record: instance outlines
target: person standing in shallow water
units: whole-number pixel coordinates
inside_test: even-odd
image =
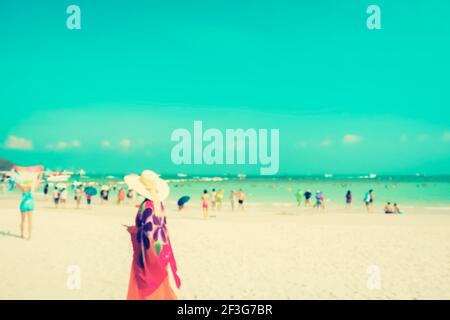
[[[125,176],[125,182],[137,193],[145,199],[139,207],[134,226],[125,226],[130,235],[133,249],[133,255],[127,295],[127,300],[171,300],[178,299],[170,284],[169,278],[168,267],[170,267],[175,284],[178,289],[181,285],[181,281],[177,273],[177,267],[170,240],[169,231],[167,227],[167,218],[164,213],[163,201],[168,197],[170,191],[167,182],[162,179],[155,173],[149,170],[144,170],[140,176],[135,175]]]

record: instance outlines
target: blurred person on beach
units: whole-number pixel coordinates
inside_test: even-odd
[[[92,195],[88,194],[86,194],[86,202],[89,209],[92,207]]]
[[[308,206],[312,205],[311,204],[312,193],[310,189],[307,189],[305,193],[304,192],[305,203],[305,207]]]
[[[118,193],[118,205],[120,205],[124,203],[125,199],[125,190],[122,188],[121,188]]]
[[[216,195],[217,201],[217,207],[220,212],[222,209],[223,200],[224,192],[225,192],[224,189],[220,189],[217,193],[217,197]]]
[[[394,213],[398,214],[402,214],[403,213],[398,206],[397,203],[394,203]]]
[[[216,209],[217,193],[215,189],[216,188],[213,188],[211,194],[211,204],[212,210],[215,210]]]
[[[171,286],[169,279],[168,267],[170,267],[175,284],[178,289],[181,285],[181,281],[177,273],[177,267],[170,240],[170,235],[167,226],[167,218],[164,212],[163,201],[168,197],[170,190],[167,182],[160,178],[158,174],[149,170],[144,170],[140,176],[134,175],[126,176],[124,179],[127,185],[137,192],[144,199],[139,208],[135,220],[135,225],[131,226],[125,226],[130,235],[133,251],[133,255],[127,295],[127,300],[175,300],[177,297]]]
[[[83,188],[82,186],[78,186],[75,190],[75,198],[74,196],[76,203],[76,208],[79,209],[80,207],[83,194],[84,193]]]
[[[208,192],[205,188],[201,197],[202,202],[202,206],[203,216],[205,219],[208,218],[208,213],[209,201],[209,197]]]
[[[57,186],[54,186],[53,195],[53,199],[55,207],[56,208],[60,207],[59,206],[60,194],[59,188],[58,190]]]
[[[313,206],[319,209],[325,209],[323,193],[319,190],[318,189],[315,196],[316,200],[316,204]]]
[[[105,184],[102,188],[101,193],[100,191],[101,202],[102,204],[106,204],[108,202],[109,198],[109,189]]]
[[[127,193],[127,197],[130,204],[133,206],[135,205],[135,192],[131,189],[129,189]]]
[[[46,183],[43,189],[44,197],[46,201],[48,198],[49,189],[49,185],[50,184]]]
[[[351,190],[348,190],[345,197],[346,198],[346,202],[347,208],[351,208],[352,206],[352,195]]]
[[[387,203],[384,208],[384,213],[387,214],[391,214],[395,213],[395,208],[390,204],[392,203],[388,202]]]
[[[245,194],[243,190],[244,189],[240,189],[238,192],[238,205],[242,212],[243,210],[244,212],[245,207],[244,209]]]
[[[373,189],[371,189],[365,194],[364,198],[364,202],[366,206],[367,212],[371,212],[372,210],[374,198],[374,193]]]
[[[232,211],[234,211],[235,197],[236,192],[233,190],[231,190],[229,196],[229,198],[231,206]]]
[[[18,166],[14,169],[19,176],[21,171],[28,171],[29,174],[35,169],[35,180],[26,180],[23,183],[16,180],[17,176],[11,179],[11,190],[15,187],[19,189],[22,193],[22,198],[20,204],[21,221],[20,224],[20,238],[24,239],[24,231],[25,223],[27,223],[28,229],[28,235],[27,239],[31,241],[32,235],[32,215],[34,211],[35,207],[33,192],[34,186],[38,184],[42,176],[42,166],[30,167],[18,167]]]
[[[295,195],[298,208],[300,205],[301,207],[301,204],[303,196],[303,191],[299,189],[298,189]]]
[[[67,201],[68,196],[68,192],[67,188],[63,188],[60,193],[60,203],[62,208],[65,208]]]

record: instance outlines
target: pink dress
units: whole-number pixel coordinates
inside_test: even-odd
[[[181,284],[180,279],[177,274],[177,268],[166,226],[166,216],[159,217],[154,212],[154,203],[149,200],[145,200],[141,205],[136,216],[136,226],[129,227],[133,249],[133,259],[131,268],[127,299],[132,300],[172,300],[177,298],[169,283],[169,275],[167,271],[168,264],[170,265],[176,285],[179,288]],[[161,204],[161,212],[163,208]]]

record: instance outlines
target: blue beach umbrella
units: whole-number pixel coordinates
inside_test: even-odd
[[[93,186],[89,186],[85,188],[84,191],[87,195],[94,196],[98,193],[97,192],[96,188],[92,187]]]
[[[177,201],[178,206],[182,206],[187,203],[190,199],[190,197],[186,195],[182,197]]]

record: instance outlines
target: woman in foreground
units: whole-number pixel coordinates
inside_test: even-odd
[[[20,224],[20,237],[24,240],[24,229],[26,221],[28,225],[28,235],[27,239],[31,241],[32,233],[32,215],[35,207],[34,202],[34,198],[32,192],[36,184],[40,181],[42,174],[42,166],[28,167],[24,167],[16,166],[11,170],[14,172],[14,176],[10,178],[10,189],[17,188],[22,191],[22,198],[20,204],[21,221]]]
[[[145,198],[138,210],[135,220],[135,226],[127,226],[127,229],[130,234],[133,248],[133,258],[128,289],[127,300],[173,300],[177,298],[170,285],[167,269],[168,265],[170,265],[177,288],[179,288],[181,283],[177,273],[177,268],[171,245],[162,202],[166,199],[169,193],[169,188],[168,184],[152,171],[147,170],[142,172],[141,176],[131,175],[125,177],[125,181],[130,188],[140,195]]]

